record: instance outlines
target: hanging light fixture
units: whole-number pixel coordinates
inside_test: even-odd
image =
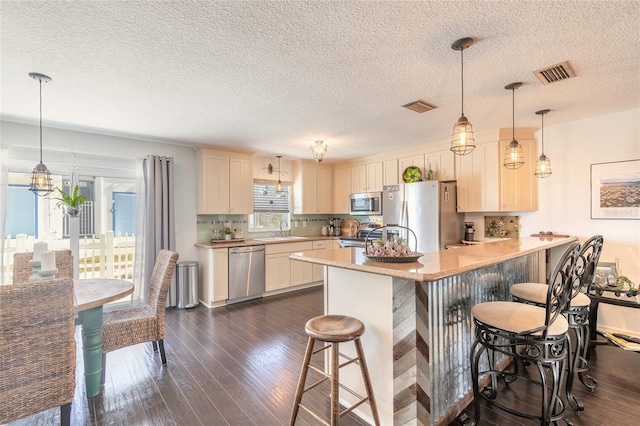
[[[551,111],[548,109],[543,109],[535,113],[541,116],[541,130],[542,148],[542,152],[536,163],[535,174],[538,178],[544,178],[550,176],[552,173],[549,159],[544,153],[544,115]]]
[[[515,90],[523,85],[521,82],[515,82],[505,86],[505,89],[512,90],[512,140],[509,145],[508,145],[504,155],[504,167],[511,169],[518,169],[524,165],[524,159],[522,147],[515,138]]]
[[[39,81],[40,89],[40,122],[39,126],[40,130],[40,163],[33,169],[31,181],[29,189],[31,191],[39,196],[44,196],[48,195],[53,191],[53,187],[51,179],[51,175],[49,171],[42,161],[42,83],[51,81],[51,78],[42,74],[31,72],[29,76]]]
[[[314,159],[319,163],[321,163],[328,148],[324,141],[320,141],[315,141],[315,144],[310,146],[310,148],[313,154]]]
[[[464,73],[463,50],[469,47],[473,44],[473,39],[468,37],[455,41],[451,46],[453,50],[459,50],[461,53],[461,108],[462,112],[461,116],[455,124],[453,128],[453,132],[450,150],[459,155],[465,155],[471,153],[475,148],[475,141],[471,123],[467,119],[464,114]]]
[[[276,193],[279,194],[284,193],[281,180],[281,168],[280,159],[283,157],[280,155],[275,156],[278,158],[278,180],[276,188]]]

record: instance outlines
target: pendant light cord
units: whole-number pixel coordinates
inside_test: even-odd
[[[461,108],[462,116],[464,116],[464,64],[463,55],[464,47],[460,49],[461,53]]]
[[[542,127],[541,131],[542,141],[542,155],[544,155],[544,114],[541,114]]]
[[[515,88],[516,87],[512,88],[512,139],[515,140]]]
[[[39,104],[40,112],[40,162],[42,165],[42,79],[39,78],[40,94],[40,106]]]

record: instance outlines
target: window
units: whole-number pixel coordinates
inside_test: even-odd
[[[112,196],[113,230],[116,235],[131,235],[135,234],[136,218],[136,194],[132,192],[121,192],[113,191]]]
[[[24,234],[38,238],[37,213],[37,195],[28,190],[29,185],[23,184],[8,184],[8,192],[7,205],[8,207],[5,230],[6,234],[14,237],[18,234]]]
[[[290,217],[290,186],[287,184],[283,184],[281,193],[276,193],[276,184],[272,182],[267,183],[256,181],[253,186],[254,214],[249,215],[249,232],[258,232],[281,230],[281,222],[283,225],[282,229],[289,229]],[[287,221],[285,227],[283,221]]]

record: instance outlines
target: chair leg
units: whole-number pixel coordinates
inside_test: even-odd
[[[331,343],[331,426],[337,426],[339,417],[339,343]]]
[[[157,352],[158,350],[158,346],[156,341],[152,341],[152,347],[154,352]]]
[[[372,386],[361,343],[360,339],[356,338],[354,342],[363,378],[367,395],[370,405],[375,426],[379,426],[380,424],[377,408],[377,405],[375,400]]]
[[[100,384],[101,386],[105,384],[106,374],[106,353],[103,353],[102,356],[102,366],[101,373]]]
[[[580,327],[571,327],[567,334],[567,350],[568,372],[566,380],[566,395],[569,403],[576,412],[584,410],[584,406],[581,400],[573,394],[573,386],[574,378],[579,363],[580,355],[581,332]],[[575,331],[576,341],[576,348],[574,352],[571,335],[571,330]],[[574,319],[570,320],[574,322]]]
[[[71,403],[66,403],[68,404],[61,405],[60,408],[60,422],[61,426],[70,426],[71,408]]]
[[[164,345],[163,339],[161,339],[157,341],[161,357],[162,365],[166,365],[167,364]]]
[[[292,409],[292,412],[289,425],[294,426],[297,416],[299,409],[299,405],[301,401],[304,388],[308,371],[308,368],[313,350],[315,339],[309,337],[304,359],[302,366]]]
[[[473,422],[469,423],[472,425],[479,425],[480,417],[480,400],[479,377],[479,360],[483,353],[486,349],[479,341],[475,341],[473,345],[470,352],[471,369],[472,381],[472,385],[474,397],[474,417]],[[478,345],[480,347],[478,350]]]
[[[594,392],[597,386],[597,380],[591,376],[587,374],[588,368],[588,364],[590,345],[590,325],[586,325],[582,327],[582,331],[584,334],[582,337],[582,344],[580,356],[580,368],[578,372],[578,376],[581,383],[585,386],[592,392]]]

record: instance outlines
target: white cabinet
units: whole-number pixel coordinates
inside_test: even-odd
[[[313,246],[311,241],[302,242],[275,244],[268,244],[265,248],[265,289],[267,292],[276,290],[280,290],[295,286],[312,282],[312,264],[305,262],[289,260],[290,253],[311,250]]]
[[[199,296],[200,300],[205,306],[210,307],[223,304],[228,298],[228,248],[213,249],[209,248],[198,248],[199,262],[199,274],[200,278],[199,289]]]
[[[455,157],[458,208],[458,212],[475,212],[530,211],[537,209],[537,182],[533,174],[537,157],[537,147],[533,135],[534,129],[519,129],[515,136],[523,146],[523,151],[525,163],[520,169],[512,170],[506,169],[503,165],[503,153],[511,139],[511,128],[506,136],[506,129],[501,129],[499,133],[493,134],[494,140],[485,142],[476,142],[476,149],[469,154]]]
[[[383,186],[390,185],[397,185],[399,182],[398,161],[397,158],[392,160],[388,160],[383,162]]]
[[[398,170],[399,182],[403,182],[402,175],[407,167],[411,167],[411,166],[420,168],[423,176],[425,175],[425,163],[424,154],[419,154],[421,155],[416,155],[409,157],[402,158],[398,159]]]
[[[383,164],[380,162],[376,162],[378,163],[367,164],[366,168],[367,180],[367,192],[382,191],[383,187]]]
[[[330,168],[313,163],[309,163],[299,160],[294,163],[293,172],[294,170],[293,198],[294,214],[329,214],[333,213],[332,209],[333,201],[332,191],[333,185],[333,174]]]
[[[365,164],[360,166],[356,166],[351,168],[351,193],[359,193],[366,192],[366,188],[367,184],[366,180],[367,176],[366,172],[366,168]]]
[[[454,153],[448,149],[425,154],[425,168],[424,172],[426,176],[430,166],[434,174],[434,179],[440,181],[455,180],[455,164]]]
[[[324,265],[312,264],[312,282],[323,281],[324,279]],[[313,241],[313,251],[319,250],[323,250],[330,249],[334,246],[332,244],[333,240],[324,240],[320,241]]]
[[[250,214],[253,210],[253,185],[251,156],[242,154],[203,148],[197,151],[196,168],[196,188],[197,214]]]
[[[352,183],[351,187],[352,193],[372,192],[377,191],[382,191],[383,181],[383,167],[382,162],[377,162],[369,164],[357,166],[351,168],[351,175]]]
[[[333,213],[338,214],[349,214],[350,208],[351,180],[351,168],[345,168],[341,169],[336,169],[334,172],[333,209]]]

